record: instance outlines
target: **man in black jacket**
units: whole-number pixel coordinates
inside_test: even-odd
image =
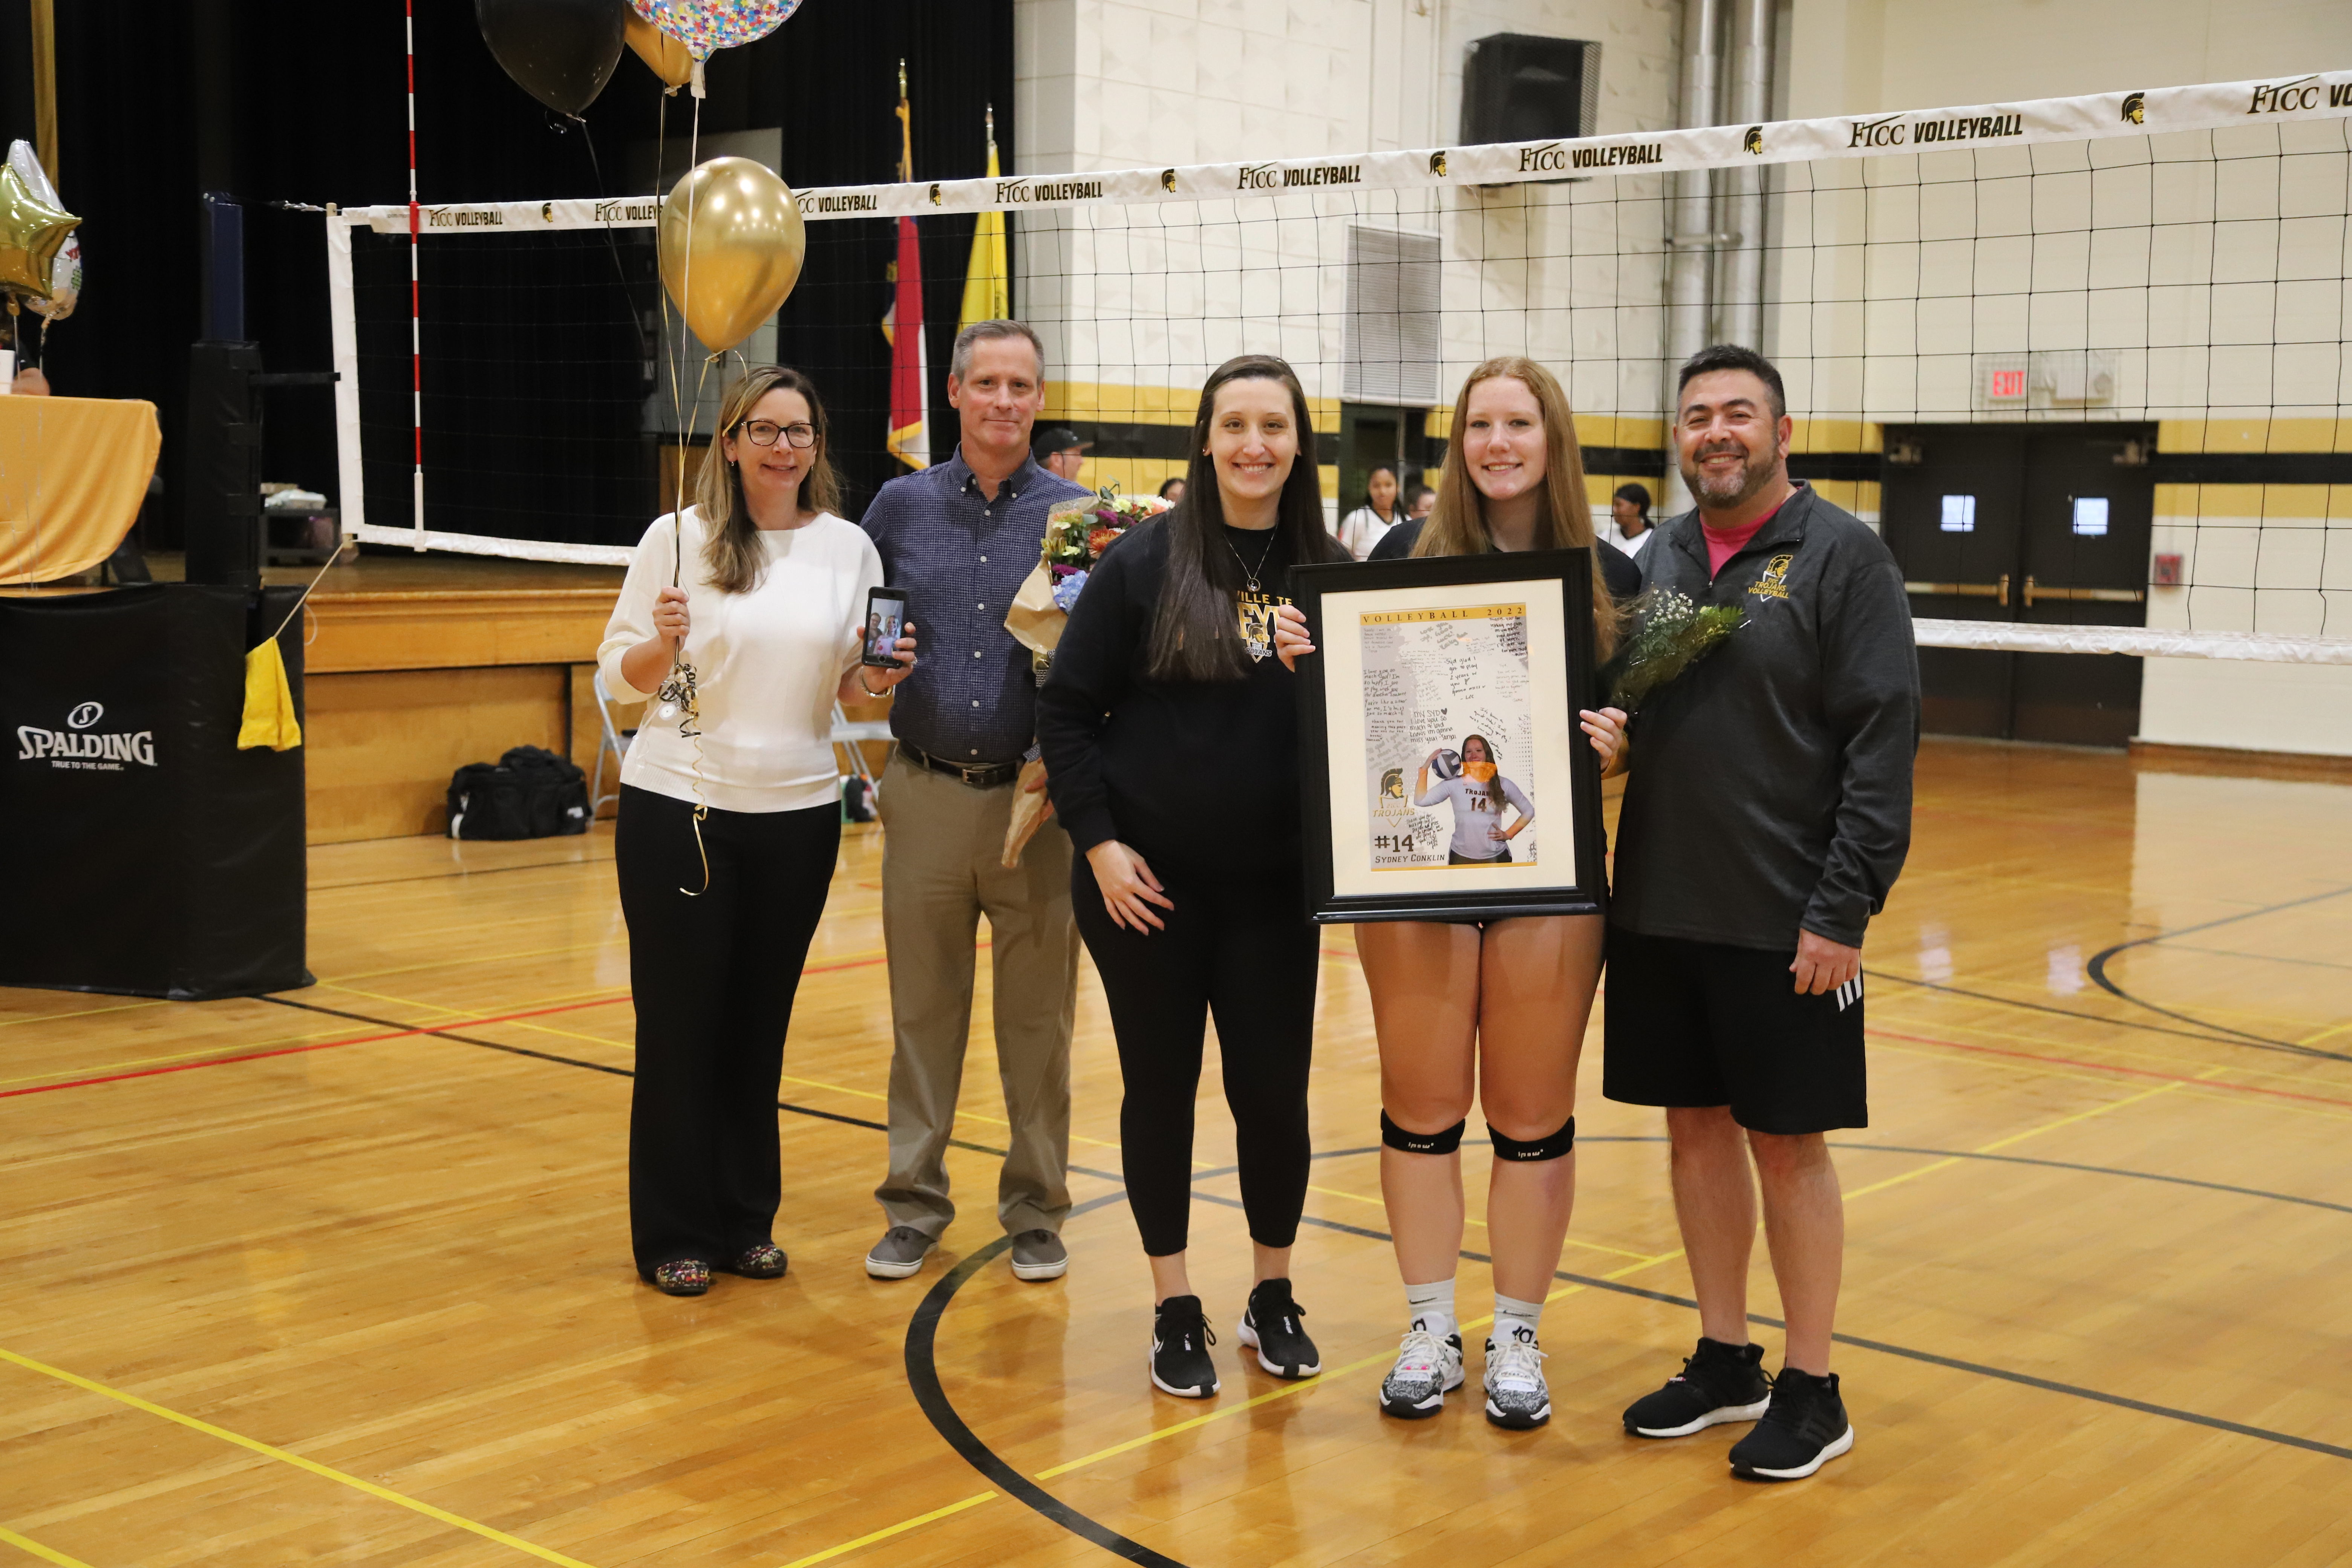
[[[1868,920],[1881,909],[1907,853],[1918,710],[1916,656],[1900,572],[1870,529],[1786,475],[1790,431],[1780,375],[1753,351],[1718,344],[1683,365],[1674,440],[1697,510],[1664,522],[1643,559],[1644,587],[1743,609],[1745,623],[1711,656],[1655,693],[1631,725],[1609,942],[1604,1091],[1612,1100],[1666,1107],[1677,1215],[1701,1312],[1702,1338],[1682,1373],[1625,1411],[1628,1431],[1653,1438],[1686,1436],[1720,1422],[1762,1419],[1729,1453],[1735,1474],[1756,1479],[1798,1479],[1852,1447],[1853,1435],[1828,1356],[1843,1256],[1843,1205],[1824,1132],[1867,1124],[1861,950]],[[1768,1381],[1747,1331],[1746,1279],[1757,1212],[1749,1156],[1760,1183],[1769,1253],[1788,1321],[1784,1371]]]

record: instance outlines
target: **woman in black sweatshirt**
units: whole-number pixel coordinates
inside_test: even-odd
[[[1321,1370],[1289,1285],[1289,1256],[1303,1207],[1310,1159],[1307,1102],[1319,935],[1304,910],[1295,679],[1273,655],[1273,621],[1295,564],[1347,558],[1324,526],[1307,395],[1281,359],[1247,354],[1221,365],[1203,388],[1193,426],[1185,500],[1172,511],[1139,526],[1106,553],[1071,614],[1038,703],[1038,731],[1055,805],[1083,858],[1073,866],[1074,911],[1108,999],[1125,1088],[1121,1119],[1123,1175],[1155,1281],[1151,1381],[1166,1393],[1200,1399],[1219,1390],[1206,1317],[1185,1271],[1194,1107],[1209,1014],[1214,1014],[1237,1136],[1240,1184],[1255,1251],[1255,1284],[1237,1332],[1269,1373],[1300,1379]]]

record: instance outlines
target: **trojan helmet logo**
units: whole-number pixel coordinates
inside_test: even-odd
[[[937,184],[931,184],[929,188],[929,204],[935,206],[940,205],[942,199],[940,186]]]
[[[1432,153],[1429,162],[1430,174],[1438,177],[1444,177],[1448,176],[1447,153],[1444,149]]]
[[[1748,127],[1745,133],[1742,144],[1743,152],[1751,155],[1759,155],[1765,151],[1761,125]]]
[[[542,203],[541,211],[542,222],[552,222],[552,205],[551,201]]]
[[[1401,767],[1391,766],[1384,771],[1381,779],[1380,795],[1383,800],[1402,800],[1404,796],[1403,771]]]
[[[2121,114],[2123,121],[2136,125],[2145,124],[2145,92],[2134,91],[2126,95],[2122,102]]]
[[[1174,195],[1177,188],[1177,179],[1176,169],[1167,168],[1160,173],[1160,184],[1164,192]]]

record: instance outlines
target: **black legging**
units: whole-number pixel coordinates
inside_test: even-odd
[[[630,1196],[634,1254],[640,1274],[688,1258],[722,1265],[771,1237],[782,1194],[777,1102],[783,1044],[805,953],[824,908],[839,848],[839,810],[834,805],[775,813],[709,812],[701,827],[711,875],[707,893],[686,897],[703,879],[688,802],[631,786],[622,787],[615,847],[620,897],[630,936],[630,975],[636,1016],[636,1066],[630,1128]]]
[[[1187,1248],[1195,1109],[1208,1016],[1213,1013],[1222,1053],[1225,1097],[1235,1121],[1241,1190],[1250,1234],[1262,1246],[1287,1248],[1295,1240],[1308,1180],[1311,1153],[1307,1105],[1320,933],[1300,912],[1299,876],[1294,868],[1247,880],[1193,880],[1152,862],[1176,908],[1159,910],[1166,929],[1143,935],[1112,923],[1087,860],[1081,855],[1072,867],[1075,919],[1101,978],[1113,1024],[1124,1084],[1120,1121],[1123,1178],[1147,1255],[1162,1258]]]

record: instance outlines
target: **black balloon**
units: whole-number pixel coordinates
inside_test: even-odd
[[[626,0],[476,0],[477,21],[490,51],[509,75],[536,99],[562,114],[578,116],[597,98],[614,70],[625,46]]]

